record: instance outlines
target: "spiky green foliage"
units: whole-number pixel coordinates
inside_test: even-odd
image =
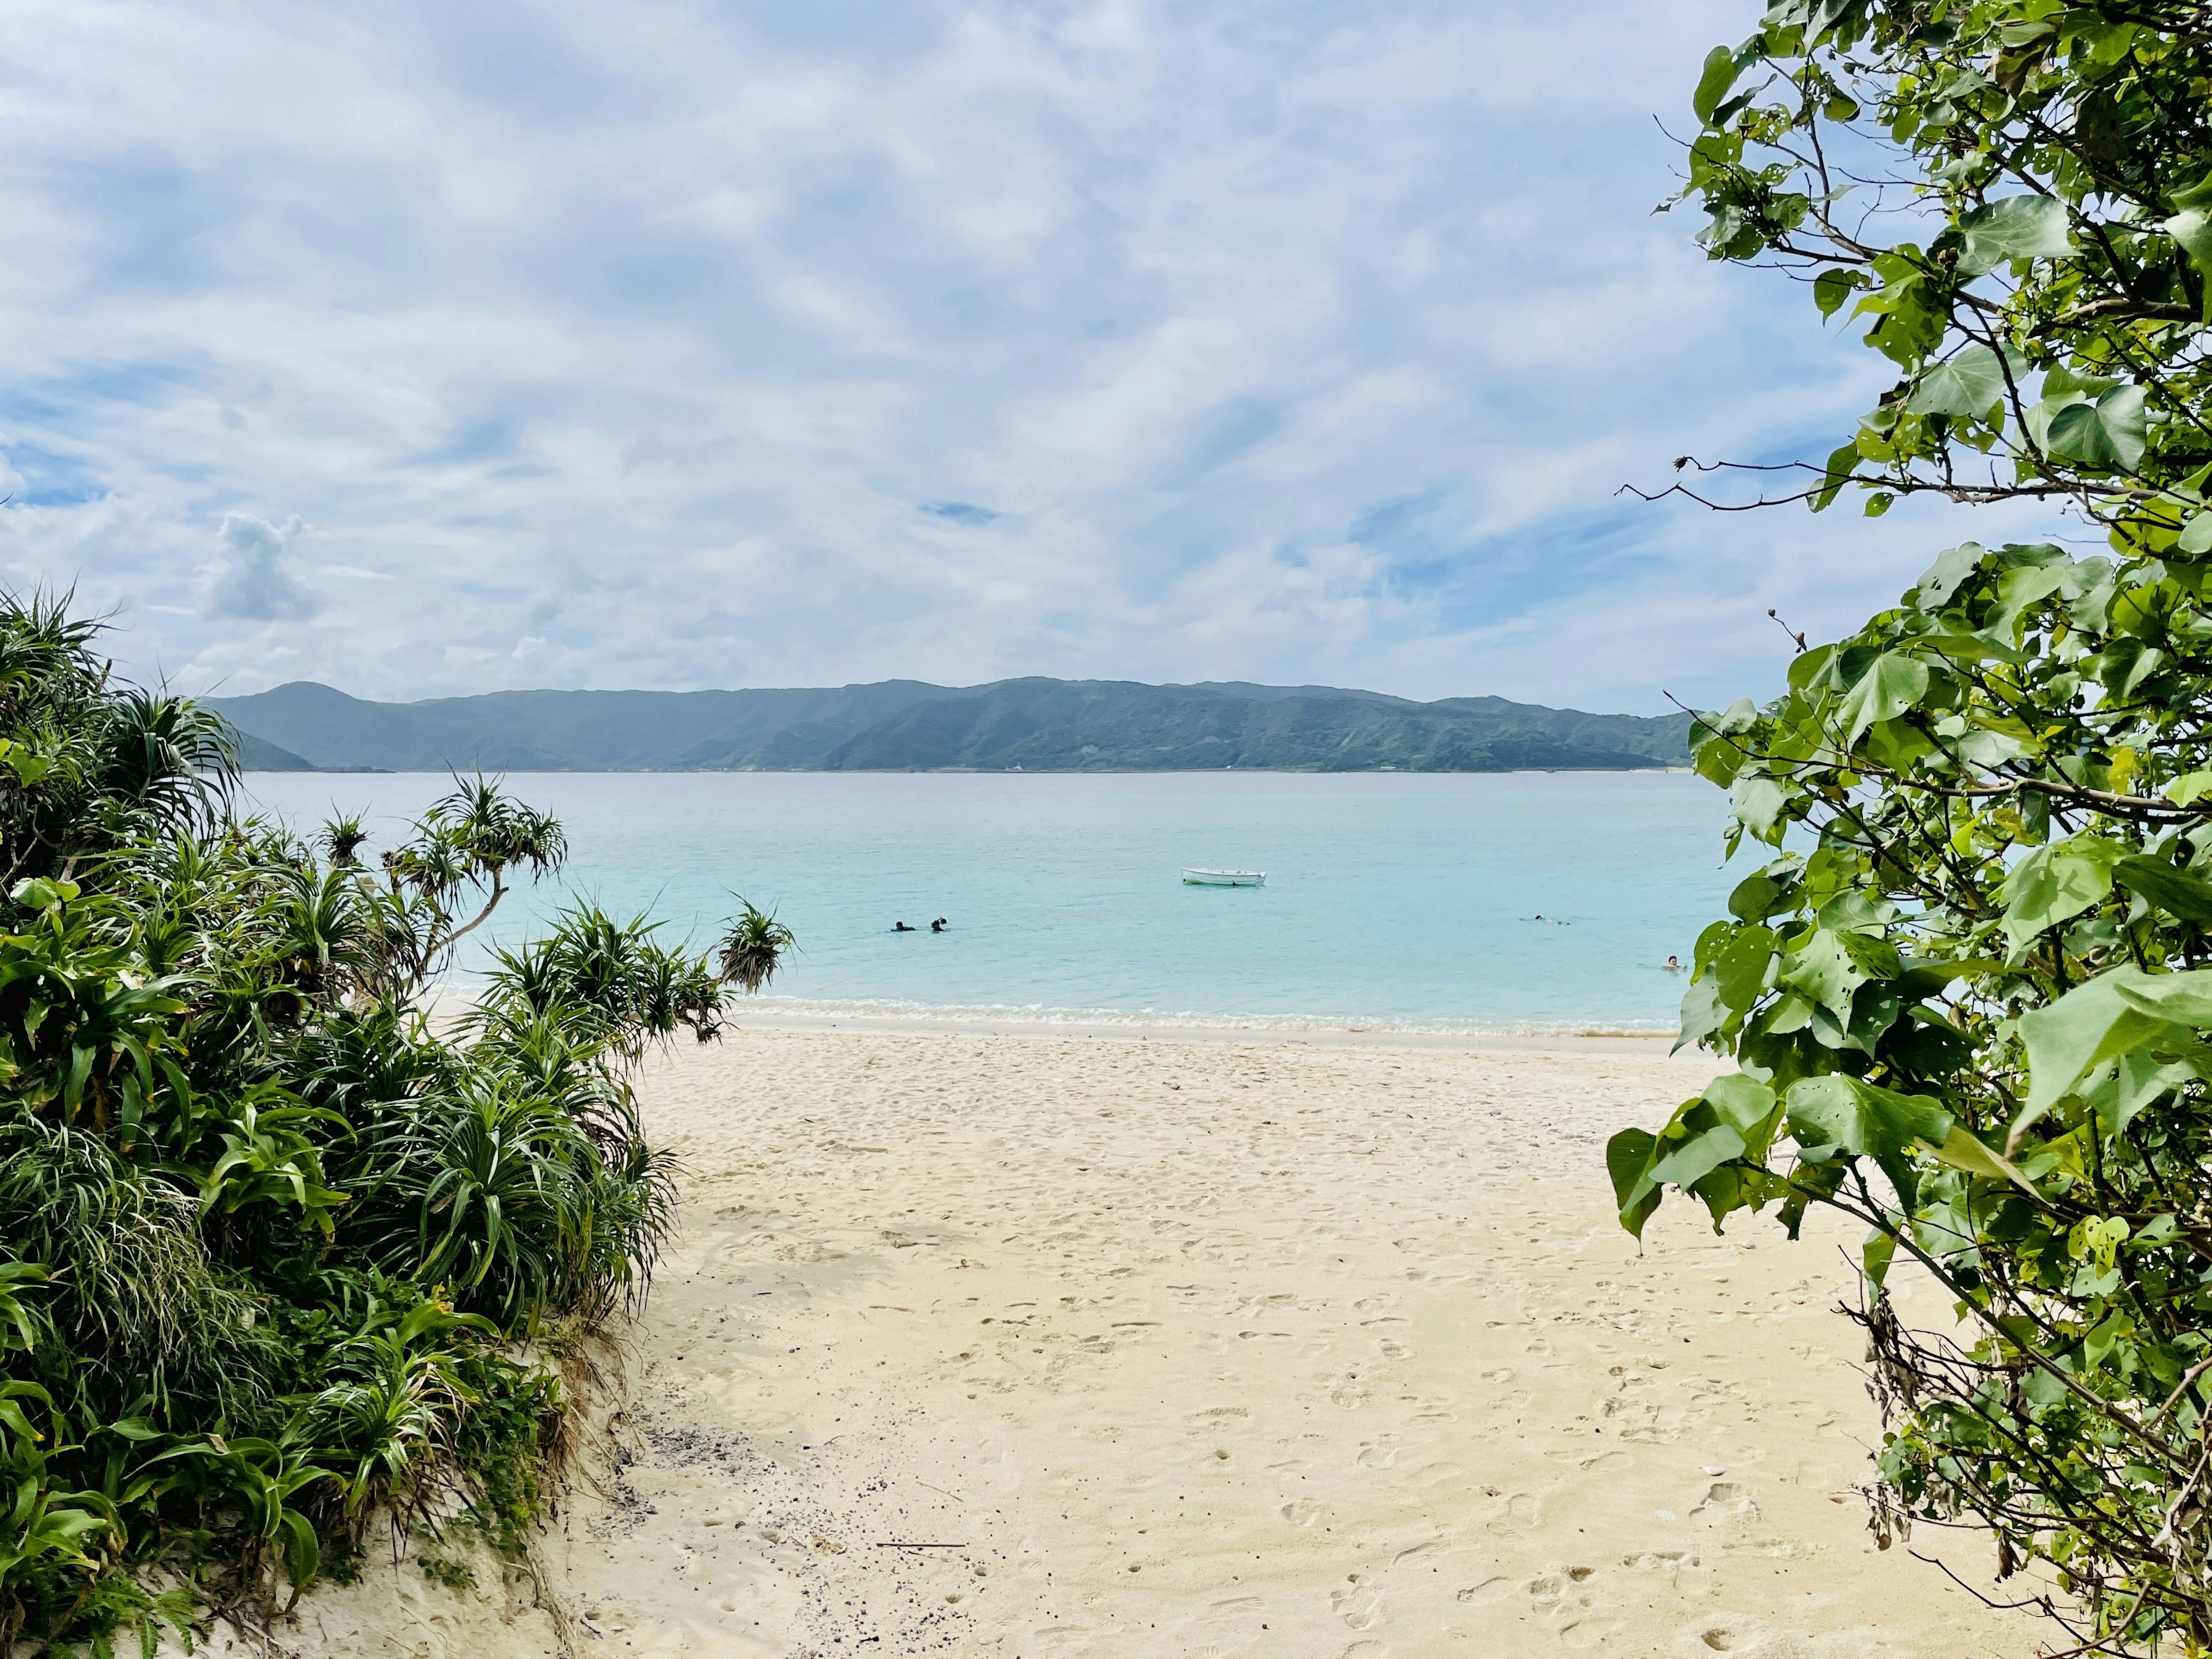
[[[766,987],[786,955],[796,945],[793,931],[770,913],[740,897],[741,913],[726,924],[728,930],[720,949],[720,963],[723,979],[752,995]]]
[[[0,1651],[22,1642],[108,1647],[114,1633],[300,1591],[329,1558],[349,1559],[380,1509],[430,1522],[470,1512],[501,1548],[521,1548],[548,1483],[565,1395],[547,1358],[641,1297],[672,1222],[672,1164],[642,1133],[631,1084],[647,1045],[686,1027],[714,1032],[724,988],[706,958],[661,944],[653,926],[581,908],[558,917],[548,936],[505,953],[469,1018],[436,1025],[419,1000],[463,939],[486,921],[514,881],[554,872],[567,852],[560,827],[482,778],[458,781],[403,843],[367,860],[358,823],[332,823],[314,845],[232,811],[232,735],[188,701],[112,684],[94,649],[98,630],[53,601],[0,603]],[[139,1588],[155,1567],[180,1577],[190,1595],[155,1598]]]

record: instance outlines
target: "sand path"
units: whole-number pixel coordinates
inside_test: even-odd
[[[1765,1226],[1724,1242],[1686,1213],[1662,1221],[1642,1256],[1609,1217],[1597,1158],[1611,1127],[1656,1117],[1706,1075],[1698,1063],[1632,1057],[753,1031],[658,1062],[647,1090],[653,1124],[687,1160],[685,1237],[664,1267],[637,1343],[620,1467],[603,1500],[579,1504],[555,1547],[586,1652],[648,1654],[1110,1656],[1549,1654],[1563,1648],[1692,1656],[2026,1654],[2035,1627],[1985,1610],[1902,1550],[1875,1553],[1855,1495],[1875,1425],[1855,1372],[1853,1330],[1829,1310],[1846,1277],[1831,1242],[1789,1246]]]
[[[383,1556],[353,1587],[318,1589],[267,1640],[219,1638],[204,1651],[356,1659],[975,1655],[994,1659],[1412,1659],[1594,1650],[1641,1656],[1956,1659],[2032,1653],[2045,1631],[1982,1606],[1905,1550],[1874,1551],[1855,1492],[1878,1427],[1852,1364],[1859,1344],[1832,1304],[1850,1285],[1835,1229],[1793,1247],[1768,1223],[1719,1240],[1686,1208],[1661,1218],[1642,1255],[1613,1223],[1599,1162],[1603,1137],[1624,1121],[1655,1123],[1709,1071],[1640,1052],[1550,1053],[753,1030],[655,1060],[645,1091],[652,1129],[686,1159],[683,1231],[632,1340],[626,1410],[580,1428],[599,1490],[579,1495],[538,1553],[563,1626],[483,1559],[479,1590],[454,1592]],[[1986,1569],[1986,1552],[1954,1539],[1945,1552],[1962,1573]]]

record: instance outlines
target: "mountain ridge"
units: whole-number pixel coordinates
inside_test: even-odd
[[[899,679],[845,686],[680,692],[528,690],[385,704],[356,698],[314,681],[295,681],[253,696],[206,700],[246,738],[248,769],[568,771],[790,770],[1395,770],[1629,769],[1686,764],[1687,717],[1601,714],[1478,696],[1422,702],[1353,689],[1215,681],[1182,685],[1031,677],[957,688]]]

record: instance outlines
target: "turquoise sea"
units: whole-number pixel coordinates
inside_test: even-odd
[[[1370,1024],[1459,1030],[1672,1029],[1683,982],[1662,966],[1724,908],[1721,792],[1689,774],[1310,775],[1219,773],[1085,775],[789,774],[516,775],[509,788],[563,820],[573,859],[556,880],[508,900],[485,933],[511,943],[574,894],[625,913],[646,910],[705,944],[738,892],[781,915],[803,946],[767,1000],[783,1009],[931,1018],[1213,1024]],[[451,784],[444,776],[252,774],[248,800],[307,832],[336,810],[365,814],[382,846]],[[1264,869],[1262,889],[1185,887],[1183,866]],[[480,952],[458,965],[462,981],[483,965]]]

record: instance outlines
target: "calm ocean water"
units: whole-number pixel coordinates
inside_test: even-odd
[[[1730,879],[1720,868],[1723,793],[1688,774],[1309,775],[1183,773],[1067,775],[802,774],[517,775],[509,787],[565,823],[573,859],[557,880],[510,899],[485,933],[512,942],[573,893],[624,913],[646,910],[705,944],[738,892],[779,912],[803,945],[770,999],[782,1006],[965,1017],[1389,1024],[1451,1029],[1672,1028],[1683,981],[1662,969],[1723,908]],[[304,832],[337,810],[364,813],[384,846],[450,784],[442,776],[253,774],[247,795]],[[1212,890],[1183,886],[1182,866],[1264,869],[1264,889]],[[941,915],[951,924],[944,935],[892,933],[896,919],[921,928]]]

